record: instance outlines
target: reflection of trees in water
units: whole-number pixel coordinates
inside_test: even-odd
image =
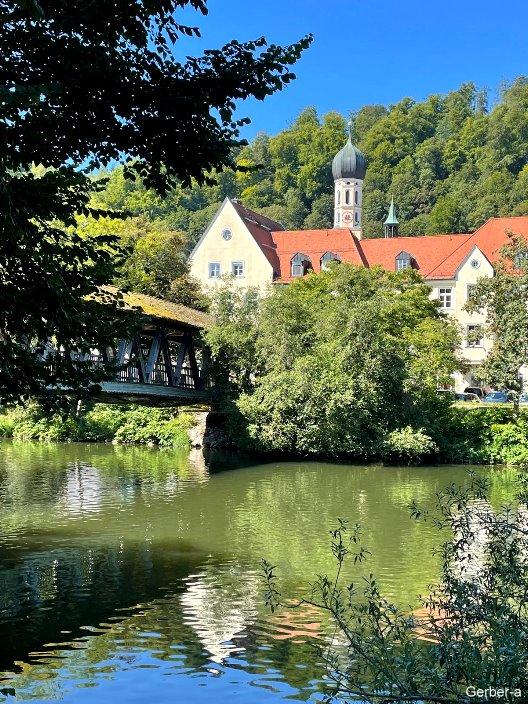
[[[3,611],[0,646],[3,661],[26,660],[28,651],[42,650],[45,643],[69,640],[78,645],[60,660],[45,657],[17,679],[20,687],[55,673],[60,668],[77,672],[79,677],[109,677],[120,662],[134,661],[135,652],[148,652],[154,660],[194,671],[240,667],[258,674],[276,670],[292,687],[306,688],[322,674],[309,643],[325,636],[327,625],[313,614],[269,619],[263,607],[255,571],[262,556],[285,565],[288,593],[295,593],[308,576],[331,569],[327,532],[339,515],[364,524],[366,544],[373,554],[366,567],[380,575],[382,585],[406,604],[435,576],[437,534],[410,520],[407,504],[416,495],[425,503],[434,501],[434,492],[450,481],[450,469],[341,467],[312,463],[283,463],[210,476],[199,452],[191,455],[138,448],[87,446],[5,445],[0,454],[0,500],[4,508],[2,520],[4,559],[0,569],[0,607]],[[85,626],[97,627],[102,623],[103,633],[86,639]],[[497,497],[507,493],[502,474],[496,484]]]
[[[269,686],[271,671],[276,679],[309,694],[320,679],[322,671],[312,647],[301,623],[270,624],[258,603],[259,578],[244,566],[232,562],[221,564],[209,560],[201,565],[188,566],[188,574],[179,580],[180,589],[162,598],[138,599],[135,608],[123,612],[114,604],[111,616],[98,622],[101,628],[77,631],[77,637],[59,635],[54,642],[71,639],[67,650],[58,646],[43,650],[3,685],[15,688],[21,696],[29,695],[45,699],[59,697],[72,681],[99,681],[112,678],[117,670],[144,666],[146,652],[153,666],[188,673],[208,673],[212,671],[228,677],[231,667],[243,668],[253,674],[256,685]],[[134,562],[134,569],[141,569],[141,562]],[[314,614],[308,619],[314,623]]]
[[[160,595],[167,587],[168,581],[182,579],[195,565],[198,558],[157,548],[153,555],[153,549],[146,543],[110,546],[88,549],[74,549],[62,548],[39,553],[30,553],[23,556],[12,566],[0,572],[1,621],[0,661],[6,665],[16,659],[24,660],[28,652],[39,650],[47,641],[62,641],[61,631],[71,631],[74,636],[81,634],[80,627],[88,625],[95,626],[112,616],[116,609],[133,607]]]

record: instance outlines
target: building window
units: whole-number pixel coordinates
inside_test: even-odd
[[[231,230],[226,228],[222,232],[222,236],[225,241],[227,241],[231,240],[232,236],[232,234]]]
[[[354,216],[355,224],[359,224],[359,213],[356,211]]]
[[[220,263],[216,262],[212,262],[208,264],[209,272],[209,278],[219,278],[221,274],[221,272]]]
[[[309,271],[312,270],[312,266],[310,258],[305,255],[301,253],[297,253],[291,260],[291,277],[296,278],[301,277]]]
[[[439,298],[440,304],[442,309],[451,309],[453,301],[452,292],[452,288],[439,288]]]
[[[348,188],[345,192],[345,202],[347,205],[350,204],[350,191]]]
[[[359,203],[359,194],[358,190],[355,190],[355,204],[358,205]]]
[[[341,219],[340,215],[341,215],[339,211],[337,214],[337,223],[339,223]]]
[[[330,262],[340,262],[341,260],[339,256],[331,251],[327,251],[322,257],[320,261],[321,266],[321,270],[328,270]]]
[[[410,254],[406,252],[401,252],[396,258],[396,271],[401,271],[408,268],[411,268],[412,264],[412,259]]]
[[[244,268],[244,262],[238,261],[234,262],[232,262],[232,275],[238,278],[243,278],[245,273]]]
[[[482,325],[476,324],[468,324],[467,327],[467,347],[482,347]]]
[[[337,192],[337,205],[340,205],[341,203],[341,193],[339,189]]]
[[[472,300],[474,296],[474,292],[476,287],[476,284],[468,284],[467,287],[467,300],[468,302]]]

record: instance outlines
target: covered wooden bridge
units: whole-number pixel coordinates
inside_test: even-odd
[[[201,342],[200,333],[211,324],[212,318],[207,314],[185,306],[164,301],[147,295],[132,293],[122,293],[125,307],[138,310],[142,314],[143,326],[131,339],[120,340],[117,347],[115,362],[119,368],[115,380],[102,383],[101,398],[108,402],[132,402],[153,405],[191,405],[208,401],[207,352]],[[92,356],[91,362],[103,364],[104,354],[95,352]]]

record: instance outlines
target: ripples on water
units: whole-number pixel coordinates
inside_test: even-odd
[[[263,606],[258,565],[262,556],[279,565],[286,595],[293,595],[317,573],[331,572],[327,533],[339,515],[365,525],[365,541],[373,556],[366,569],[379,575],[385,594],[403,604],[413,604],[437,573],[433,550],[439,539],[435,533],[409,519],[407,506],[412,498],[428,504],[436,491],[451,481],[465,481],[465,468],[370,468],[308,463],[243,464],[235,471],[209,472],[200,455],[107,446],[62,445],[58,446],[0,443],[0,669],[4,669],[0,701],[16,698],[35,701],[102,702],[280,702],[291,699],[320,700],[322,671],[313,646],[326,640],[329,630],[321,615],[312,609],[269,615]],[[497,473],[493,490],[499,499],[509,491],[508,478]]]

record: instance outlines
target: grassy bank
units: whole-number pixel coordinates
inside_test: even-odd
[[[0,437],[18,440],[30,440],[60,442],[110,442],[126,444],[145,444],[163,447],[190,447],[188,431],[193,423],[191,415],[171,409],[160,409],[131,406],[121,406],[98,404],[81,412],[78,416],[62,417],[58,415],[48,416],[38,404],[30,404],[29,406],[10,409],[0,414]]]
[[[511,406],[454,406],[440,419],[436,427],[425,430],[407,427],[389,433],[378,448],[374,447],[371,455],[364,455],[354,458],[344,454],[340,459],[383,460],[390,463],[416,464],[422,462],[493,464],[517,465],[528,462],[528,409],[523,409],[516,418]],[[189,430],[193,424],[192,414],[171,409],[162,409],[98,404],[73,417],[49,416],[35,403],[24,408],[20,407],[0,413],[0,438],[60,442],[112,442],[122,444],[144,444],[165,447],[189,447]],[[236,448],[244,434],[241,430],[232,440]],[[245,445],[239,449],[252,450],[256,449]],[[258,452],[267,454],[265,447],[260,447]]]

